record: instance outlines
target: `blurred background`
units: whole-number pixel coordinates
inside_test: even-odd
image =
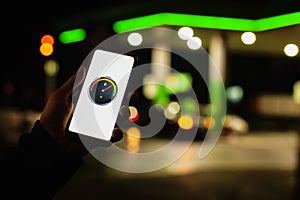
[[[176,88],[179,95],[191,89],[187,87],[190,83],[197,94],[199,102],[186,98],[180,106],[173,95],[162,88],[140,88],[132,94],[130,121],[141,124],[148,124],[147,109],[154,103],[161,104],[167,121],[163,129],[147,143],[142,144],[138,136],[143,134],[137,129],[128,129],[136,138],[125,137],[119,145],[132,152],[144,152],[171,139],[179,128],[187,131],[197,129],[197,135],[190,149],[175,163],[161,170],[142,174],[133,174],[117,171],[102,164],[90,155],[86,157],[86,163],[66,186],[57,195],[55,199],[88,199],[111,198],[151,199],[155,198],[182,199],[297,199],[298,179],[300,96],[300,3],[296,1],[225,1],[215,0],[211,1],[171,0],[145,2],[134,0],[89,1],[80,2],[45,2],[31,6],[24,2],[17,5],[7,2],[2,6],[1,19],[1,61],[2,67],[0,87],[0,143],[2,147],[15,144],[19,136],[30,129],[42,110],[49,94],[76,71],[90,51],[97,45],[111,36],[128,31],[138,33],[138,29],[159,26],[178,31],[179,35],[187,35],[195,42],[189,43],[186,37],[186,47],[177,47],[190,52],[204,48],[215,62],[221,72],[226,91],[227,114],[224,120],[224,128],[218,143],[210,154],[202,160],[197,155],[207,129],[214,125],[212,115],[207,111],[210,104],[208,90],[201,77],[197,76],[190,64],[179,56],[169,52],[162,52],[156,49],[145,49],[134,52],[139,57],[138,64],[150,63],[158,60],[176,70],[183,76],[165,75],[164,82],[167,86]],[[137,34],[128,39],[128,45],[138,46],[143,40],[142,35]],[[200,124],[194,124],[193,111],[195,107],[200,107]],[[207,73],[207,80],[215,80],[213,76]],[[177,116],[180,110],[186,114],[182,117]],[[209,72],[210,64],[207,59],[206,71]],[[155,75],[154,69],[149,69],[149,74]],[[168,17],[161,13],[172,13]],[[147,73],[143,80],[147,82]],[[118,192],[113,191],[118,187]]]

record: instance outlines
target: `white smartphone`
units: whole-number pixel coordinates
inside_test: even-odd
[[[102,50],[95,50],[92,57],[89,67],[87,69],[87,73],[82,86],[77,102],[73,111],[73,114],[68,127],[69,131],[105,141],[109,141],[111,138],[126,89],[127,84],[135,61],[135,58],[131,56]]]

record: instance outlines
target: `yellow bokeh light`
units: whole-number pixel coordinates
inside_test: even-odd
[[[130,127],[127,131],[127,135],[133,138],[138,138],[139,139],[141,135],[141,134],[140,130],[136,127]]]
[[[53,46],[49,43],[43,43],[40,47],[40,51],[42,55],[47,56],[51,55],[53,52]]]
[[[194,122],[192,117],[188,115],[184,115],[179,117],[177,122],[180,128],[187,130],[191,129],[194,125]]]
[[[136,153],[139,151],[139,147],[137,144],[136,146],[131,144],[128,144],[127,146],[127,150],[132,153]]]
[[[57,61],[53,60],[47,60],[44,65],[44,70],[46,75],[49,76],[54,76],[58,73],[59,69],[59,63],[58,65]]]
[[[143,86],[143,93],[145,97],[149,99],[153,99],[157,96],[158,86],[155,84],[147,84]]]
[[[136,127],[130,127],[127,131],[127,149],[129,152],[133,152],[134,153],[139,151],[140,145],[140,138],[141,134],[140,130]]]

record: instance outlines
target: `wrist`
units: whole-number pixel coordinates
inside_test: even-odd
[[[68,155],[72,156],[73,157],[82,157],[87,154],[87,150],[85,149],[83,145],[78,143],[76,144],[70,140],[66,137],[65,130],[61,129],[58,129],[48,128],[52,126],[50,126],[42,120],[39,120],[35,123],[39,126],[51,137],[54,142],[58,144],[63,151]]]

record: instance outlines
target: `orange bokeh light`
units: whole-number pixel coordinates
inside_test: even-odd
[[[183,116],[181,116],[179,117],[177,122],[180,128],[187,130],[191,129],[194,125],[194,122],[192,117],[187,115]]]
[[[54,44],[54,38],[50,35],[44,35],[41,39],[41,44],[48,43],[52,45]]]

